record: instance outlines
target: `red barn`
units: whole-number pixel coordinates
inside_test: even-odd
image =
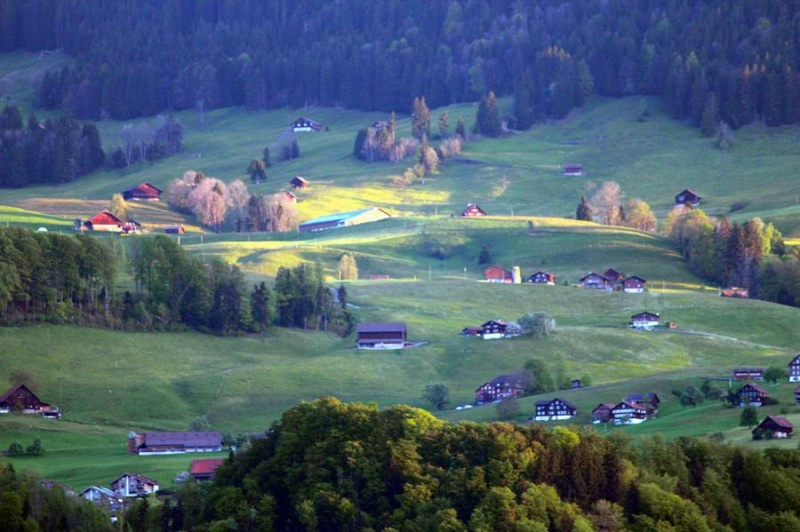
[[[505,283],[513,283],[513,273],[497,265],[493,265],[485,270],[484,273],[486,280],[490,282]]]

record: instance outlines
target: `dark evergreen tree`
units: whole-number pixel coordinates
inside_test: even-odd
[[[580,202],[577,207],[576,212],[576,219],[584,221],[593,221],[593,211],[589,201],[585,193],[582,197]]]
[[[502,128],[498,106],[497,99],[493,91],[490,91],[481,101],[476,115],[475,132],[484,135],[491,137],[499,137],[502,133]]]

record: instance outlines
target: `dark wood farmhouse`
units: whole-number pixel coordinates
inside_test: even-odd
[[[625,397],[624,401],[630,403],[635,403],[644,406],[648,417],[650,417],[657,413],[661,400],[657,393],[638,393],[630,394]]]
[[[653,313],[645,311],[631,316],[631,327],[638,329],[651,329],[659,325],[660,321],[660,315],[657,313]]]
[[[590,273],[579,280],[583,288],[610,291],[614,290],[614,281],[608,279],[604,276],[591,271]]]
[[[158,482],[141,474],[133,473],[124,473],[112,481],[110,485],[112,490],[117,496],[124,497],[135,497],[147,495],[157,492],[159,488]]]
[[[800,382],[800,352],[788,363],[789,382]]]
[[[752,436],[754,440],[779,438],[777,439],[789,438],[793,432],[793,424],[784,417],[775,415],[768,415],[762,422],[753,429]]]
[[[405,323],[399,322],[391,322],[385,323],[374,322],[370,323],[361,323],[357,325],[357,349],[401,349],[407,346],[407,327]]]
[[[685,189],[675,196],[675,204],[682,205],[692,207],[698,207],[702,199],[702,198],[695,193],[692,189]]]
[[[550,285],[554,285],[556,277],[555,275],[544,271],[539,271],[529,276],[527,280],[528,283],[541,284]]]
[[[36,394],[23,384],[19,384],[10,388],[0,398],[0,413],[18,412],[28,414],[40,414],[44,412],[57,411],[51,405],[40,400]]]
[[[305,233],[345,227],[386,219],[392,217],[388,212],[380,208],[373,207],[356,211],[352,211],[327,215],[312,219],[300,224],[298,228],[300,232]]]
[[[632,277],[625,278],[622,282],[622,290],[627,293],[642,293],[644,292],[646,280],[640,277],[636,276],[630,276]]]
[[[557,421],[570,419],[577,414],[577,408],[568,401],[560,398],[556,398],[549,400],[537,401],[535,405],[535,413],[533,417],[533,421]]]
[[[220,432],[214,431],[188,431],[186,432],[156,432],[140,433],[130,432],[128,442],[128,453],[141,455],[164,454],[175,454],[191,452],[217,452],[222,450],[222,437]]]
[[[145,182],[123,192],[122,194],[125,201],[159,201],[162,190],[149,183]]]
[[[612,407],[612,420],[614,424],[637,424],[647,420],[647,410],[645,406],[634,402],[623,401]]]
[[[213,479],[216,469],[224,463],[225,459],[223,458],[212,458],[210,459],[196,459],[191,461],[189,473],[195,481],[203,481]]]
[[[483,329],[480,327],[469,326],[462,329],[462,335],[465,336],[471,336],[469,337],[479,336],[483,334]]]
[[[563,166],[563,174],[566,176],[583,176],[583,169],[582,164],[578,163],[565,163]]]
[[[615,283],[621,283],[625,278],[625,273],[619,272],[612,268],[607,269],[602,275],[607,279]]]
[[[301,116],[295,120],[291,123],[290,128],[293,132],[297,133],[312,132],[319,132],[323,130],[323,125],[311,119]]]
[[[475,393],[475,399],[478,404],[488,403],[511,397],[519,397],[524,394],[525,384],[525,377],[520,374],[510,374],[508,375],[500,375],[480,386]]]
[[[743,407],[748,405],[757,407],[761,406],[763,402],[769,395],[768,391],[758,385],[750,383],[747,383],[740,388],[736,393],[738,404],[738,406]]]
[[[755,380],[759,381],[764,379],[764,368],[748,367],[740,367],[733,370],[733,377],[735,380],[744,381]]]
[[[490,282],[503,283],[513,283],[513,272],[505,269],[497,265],[493,265],[486,269],[484,273],[486,280]]]
[[[613,420],[613,414],[612,412],[615,405],[611,403],[601,403],[592,410],[592,423],[606,423]]]
[[[290,186],[294,189],[303,189],[309,186],[309,182],[304,177],[300,176],[294,176],[289,182]]]
[[[475,203],[468,203],[466,207],[459,216],[464,217],[477,217],[486,216],[486,212],[482,209]]]
[[[481,325],[482,335],[484,339],[496,339],[503,338],[506,336],[508,329],[508,323],[501,320],[490,320]]]

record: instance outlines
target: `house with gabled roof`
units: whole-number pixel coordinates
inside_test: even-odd
[[[800,382],[800,352],[794,356],[794,358],[788,363],[789,382]]]
[[[555,398],[550,400],[537,401],[535,405],[535,413],[532,419],[535,421],[561,421],[569,419],[573,417],[577,414],[577,408],[567,400],[559,398]]]
[[[796,404],[800,404],[800,386],[799,386],[795,388],[794,393]]]
[[[612,410],[616,406],[612,403],[601,403],[592,410],[592,423],[606,423],[613,420]]]
[[[733,370],[733,378],[736,380],[746,380],[744,381],[752,380],[756,380],[760,381],[763,380],[765,371],[764,368],[756,367],[738,367]]]
[[[391,214],[383,209],[375,207],[371,208],[332,214],[319,217],[309,220],[299,225],[299,231],[303,233],[320,231],[351,226],[391,218]]]
[[[147,182],[144,182],[134,187],[122,192],[124,201],[159,201],[162,190]]]
[[[28,414],[39,414],[46,411],[57,410],[53,408],[51,404],[41,401],[35,393],[24,384],[18,384],[8,389],[0,398],[0,413],[8,413],[13,411],[17,411]]]
[[[111,211],[103,210],[82,224],[86,230],[93,231],[116,232],[122,232],[122,228],[125,222]]]
[[[213,478],[217,469],[224,463],[225,459],[223,458],[211,458],[207,459],[196,459],[191,461],[189,473],[195,481],[200,481],[209,480]]]
[[[217,431],[200,431],[168,432],[162,432],[130,433],[128,441],[128,453],[141,455],[164,454],[176,454],[194,452],[216,452],[221,451],[223,447],[221,433]]]
[[[583,176],[583,167],[581,163],[564,163],[563,168],[563,175],[568,176]]]
[[[781,439],[790,437],[793,432],[793,424],[784,417],[775,415],[769,415],[753,429],[752,436],[754,440],[759,440],[766,437],[770,439],[774,438]]]
[[[134,497],[145,496],[157,492],[159,488],[157,481],[137,473],[124,473],[111,482],[111,489],[117,496],[126,497]]]
[[[309,186],[308,180],[303,177],[298,175],[292,178],[289,182],[290,186],[295,189],[303,189]]]
[[[626,278],[621,282],[622,290],[627,293],[643,293],[645,289],[645,285],[647,281],[643,278],[634,275]]]
[[[631,316],[631,321],[630,325],[635,329],[642,329],[647,330],[656,327],[660,324],[660,314],[644,311]]]
[[[619,272],[612,268],[607,269],[602,275],[607,279],[615,283],[622,282],[625,278],[625,273]]]
[[[500,283],[512,283],[514,279],[513,272],[508,270],[506,270],[498,265],[494,265],[484,270],[484,275],[487,281],[491,282]]]
[[[112,511],[120,510],[121,504],[116,493],[110,489],[100,486],[90,486],[81,491],[78,496],[99,506],[107,508]]]
[[[769,395],[768,391],[762,387],[753,383],[747,383],[742,386],[735,394],[738,402],[738,406],[742,407],[750,405],[756,407],[760,407],[764,401]]]
[[[324,126],[321,124],[309,118],[301,116],[296,119],[290,124],[290,128],[293,132],[297,133],[314,132],[319,132],[323,130]]]
[[[497,339],[504,338],[507,334],[509,325],[508,322],[500,320],[490,320],[481,325],[482,335],[483,339]]]
[[[590,273],[580,279],[581,287],[589,289],[593,289],[609,291],[613,291],[615,282],[602,275],[590,271]]]
[[[637,424],[647,420],[647,408],[643,405],[634,402],[622,401],[614,406],[611,411],[611,418],[614,424]]]
[[[527,282],[530,283],[537,284],[554,285],[556,277],[554,274],[544,271],[538,271],[528,277]]]
[[[407,346],[407,325],[402,322],[370,322],[357,324],[357,349],[402,349]]]
[[[628,394],[623,401],[630,403],[635,403],[644,406],[648,417],[649,417],[657,413],[661,400],[657,393],[651,392],[646,393],[636,393]]]
[[[526,383],[526,379],[524,375],[519,373],[512,374],[500,375],[480,386],[475,392],[476,403],[480,404],[493,402],[499,400],[512,397],[521,397],[524,393]]]
[[[475,203],[468,203],[465,209],[461,212],[460,217],[480,217],[485,216],[488,214]]]
[[[692,207],[698,207],[702,199],[698,194],[691,189],[686,188],[675,196],[675,204],[682,205]]]

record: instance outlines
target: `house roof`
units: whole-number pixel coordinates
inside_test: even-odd
[[[131,196],[136,195],[140,195],[157,196],[161,194],[162,190],[147,182],[142,183],[125,191],[122,194]]]
[[[363,333],[388,332],[406,332],[408,326],[403,322],[372,322],[370,323],[361,323],[357,325],[357,333]]]
[[[623,273],[619,272],[612,268],[610,268],[604,272],[603,276],[607,278],[608,279],[613,280],[620,279],[625,277]]]
[[[789,363],[790,366],[797,363],[800,363],[800,353],[797,353]]]
[[[291,184],[299,184],[306,185],[308,184],[308,180],[301,176],[294,176],[290,181]]]
[[[611,282],[610,281],[612,280],[602,275],[595,272],[591,272],[579,280],[582,282],[592,277],[597,277],[603,280]]]
[[[642,311],[644,312],[641,312],[631,316],[631,318],[635,320],[637,318],[656,318],[656,319],[660,318],[660,314],[658,313],[654,313],[646,311]]]
[[[19,384],[12,387],[5,392],[0,398],[0,403],[6,403],[13,396],[17,394],[21,390],[25,390],[31,395],[40,403],[47,406],[47,403],[42,402],[34,392],[24,384]]]
[[[222,437],[220,432],[216,431],[189,431],[185,432],[150,432],[144,434],[145,446],[179,445],[186,446],[209,447],[220,446],[222,442]]]
[[[510,278],[513,277],[513,273],[510,271],[505,269],[498,265],[493,265],[484,270],[484,275],[488,275],[490,271],[498,270],[502,272],[504,276],[506,276]]]
[[[638,280],[642,282],[643,283],[647,283],[646,279],[640,277],[635,275],[633,275],[623,280],[623,284],[626,284],[634,280]]]
[[[86,494],[93,491],[98,493],[104,496],[110,497],[114,497],[116,494],[111,490],[107,488],[100,486],[90,486],[79,492],[79,496],[83,497]]]
[[[195,475],[205,475],[214,473],[216,469],[224,463],[225,459],[223,458],[213,458],[209,459],[193,459],[190,466],[190,474]]]
[[[546,406],[551,404],[557,401],[563,404],[569,408],[574,410],[578,410],[573,404],[566,400],[561,398],[554,398],[550,400],[542,400],[536,402],[536,406]]]
[[[789,429],[793,429],[794,425],[783,416],[772,415],[768,415],[759,425],[759,426],[764,424],[770,421],[776,425],[780,427]]]
[[[504,326],[508,326],[508,322],[501,320],[490,320],[481,325],[481,328],[485,328],[488,325],[494,324],[498,324]]]
[[[649,393],[633,393],[626,396],[624,400],[625,402],[638,403],[648,402],[649,403],[654,401],[660,403],[660,399],[657,393],[647,392]]]
[[[637,402],[633,401],[623,400],[623,401],[613,406],[613,410],[621,408],[632,408],[640,410],[646,410],[645,406]]]
[[[761,394],[768,395],[769,393],[767,390],[760,386],[756,384],[751,383],[747,383],[742,386],[736,393],[738,394],[742,392],[746,388],[750,387],[755,390]]]
[[[468,212],[473,210],[478,212],[484,215],[487,213],[482,209],[475,203],[468,203],[466,207],[462,212],[462,216]]]
[[[88,221],[93,225],[120,225],[125,222],[112,212],[104,210],[97,214]]]
[[[336,213],[322,216],[304,222],[300,225],[308,225],[333,222],[346,221],[374,211],[382,211],[388,217],[392,217],[389,213],[382,209],[375,207],[370,207],[370,208],[340,213]]]
[[[490,381],[481,386],[481,388],[487,385],[492,387],[508,385],[518,385],[523,386],[525,380],[524,376],[520,374],[506,374],[504,375],[499,375]]]
[[[600,403],[592,410],[593,412],[602,408],[605,409],[612,409],[616,406],[612,403]]]
[[[158,485],[157,481],[143,475],[136,473],[123,473],[110,482],[112,485],[123,478],[129,477],[143,483],[154,485]]]

